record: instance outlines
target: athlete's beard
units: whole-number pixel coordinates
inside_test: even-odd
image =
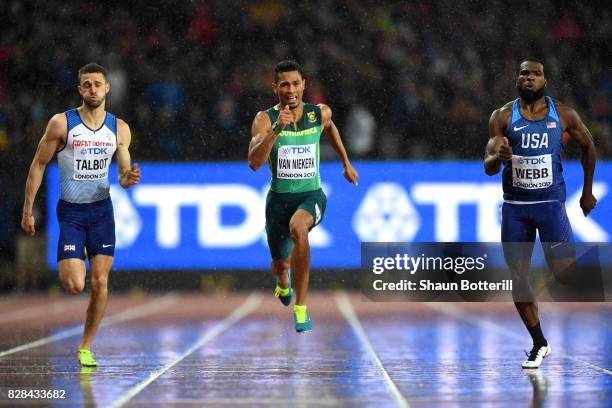
[[[520,97],[520,98],[526,102],[534,102],[540,99],[544,96],[544,90],[545,88],[543,87],[536,91],[526,90],[528,89],[523,89],[519,86],[517,86],[517,90]]]
[[[100,99],[95,102],[92,102],[84,98],[83,100],[85,105],[89,108],[92,109],[98,108],[105,100],[105,98]]]

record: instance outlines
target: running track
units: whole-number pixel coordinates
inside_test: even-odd
[[[299,335],[294,332],[291,312],[269,293],[248,292],[223,295],[186,294],[134,295],[112,295],[93,349],[101,366],[95,369],[80,369],[74,356],[78,344],[87,297],[12,296],[0,298],[0,406],[129,406],[313,407],[324,406],[369,407],[612,407],[612,304],[541,303],[542,325],[554,351],[539,370],[531,372],[520,369],[524,349],[530,349],[529,337],[510,303],[374,303],[361,301],[360,294],[339,292],[313,292],[308,303],[315,330]],[[65,399],[8,399],[9,390],[65,390]]]

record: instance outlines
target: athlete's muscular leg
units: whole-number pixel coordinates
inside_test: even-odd
[[[505,249],[505,256],[508,263],[513,281],[513,294],[515,306],[522,320],[527,328],[535,326],[539,322],[537,302],[535,304],[535,295],[529,281],[531,253],[533,248],[533,243],[513,243],[509,244],[505,244],[506,247],[511,246],[514,251]],[[521,253],[516,258],[511,260],[508,253]]]
[[[271,266],[273,275],[277,278],[279,286],[282,288],[288,288],[289,284],[288,275],[288,271],[290,263],[290,258],[285,258],[287,259],[273,260]]]
[[[91,272],[91,295],[87,311],[83,337],[79,348],[90,349],[92,343],[95,335],[103,316],[107,302],[108,292],[108,277],[113,261],[113,257],[106,255],[96,255],[90,260]]]
[[[77,258],[71,258],[67,259],[63,259],[58,262],[59,274],[62,284],[66,291],[71,294],[74,295],[81,293],[84,289],[85,283],[86,270],[84,260]]]
[[[530,328],[534,326],[539,323],[538,307],[536,302],[514,302],[516,308],[522,320],[527,328]]]
[[[289,226],[290,232],[294,245],[291,258],[291,264],[293,273],[292,278],[294,288],[296,292],[296,305],[305,305],[308,288],[310,266],[310,248],[308,240],[308,236],[309,228],[313,225],[314,220],[311,214],[307,211],[302,209],[298,209],[291,218]]]
[[[537,304],[535,302],[535,295],[530,284],[531,259],[536,235],[536,229],[529,218],[529,209],[524,206],[511,205],[504,202],[502,209],[502,242],[505,261],[508,265],[513,283],[513,297],[515,306],[523,322],[528,329],[536,325],[539,321]]]
[[[533,247],[533,243],[505,243],[504,253],[509,266],[510,271],[513,282],[513,294],[515,306],[520,316],[527,328],[533,327],[539,322],[538,313],[538,308],[535,302],[535,295],[529,281],[531,255]]]

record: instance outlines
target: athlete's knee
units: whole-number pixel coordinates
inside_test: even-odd
[[[547,260],[550,268],[557,282],[565,285],[569,284],[570,278],[575,274],[576,270],[576,262],[575,257],[569,257],[551,256]]]
[[[106,274],[92,274],[91,279],[91,290],[93,291],[97,291],[106,290],[108,285],[108,275]]]
[[[576,272],[576,265],[575,261],[571,260],[566,262],[562,262],[556,265],[552,268],[553,274],[557,282],[563,285],[569,285]]]
[[[281,260],[273,260],[271,269],[274,276],[279,277],[283,276],[288,272],[289,266],[289,259],[283,259]]]
[[[296,221],[292,221],[289,226],[291,237],[294,242],[307,239],[308,235],[308,226],[303,222]]]
[[[113,257],[105,255],[97,255],[92,258],[91,265],[91,281],[90,283],[92,291],[95,292],[107,289],[109,273],[112,266]]]
[[[65,289],[68,293],[73,295],[80,294],[84,289],[85,284],[84,280],[72,278],[70,278],[63,281],[63,285]]]
[[[85,269],[85,265],[82,260],[74,259],[68,259],[66,260],[60,260],[58,264],[59,268],[59,276],[63,286],[68,293],[75,295],[80,293],[84,290],[85,284],[85,277],[86,273]]]

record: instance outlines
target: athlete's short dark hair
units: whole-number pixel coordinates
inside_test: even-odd
[[[278,82],[279,77],[280,73],[293,71],[297,71],[303,79],[304,75],[302,69],[299,63],[293,60],[283,60],[278,63],[275,68],[275,82]]]
[[[538,58],[532,57],[527,57],[529,58],[522,59],[519,64],[519,65],[523,63],[524,62],[533,62],[541,64],[543,67],[544,65],[544,64],[543,60]]]
[[[104,77],[105,81],[107,81],[107,72],[105,68],[98,64],[94,62],[90,62],[79,69],[78,74],[78,81],[80,85],[80,83],[81,78],[82,74],[91,73],[101,73]]]

